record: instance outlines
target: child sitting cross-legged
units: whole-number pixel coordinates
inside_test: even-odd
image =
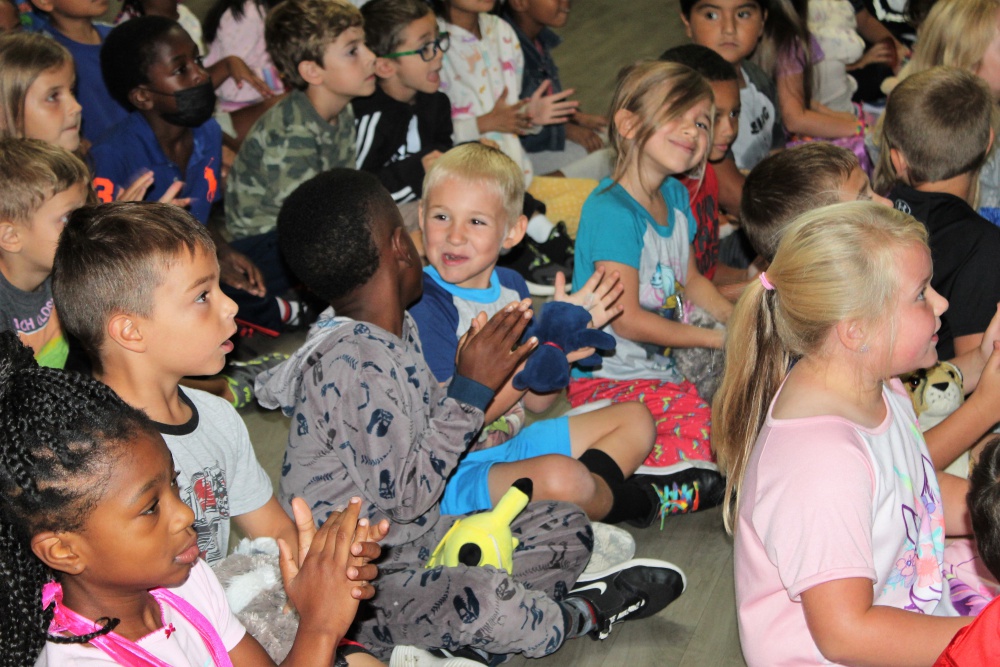
[[[442,502],[443,511],[452,515],[491,508],[516,478],[530,477],[534,484],[534,498],[570,501],[584,509],[591,519],[614,524],[625,520],[645,527],[661,516],[661,498],[656,491],[670,486],[671,476],[641,476],[629,479],[651,450],[655,433],[649,411],[640,402],[627,402],[575,416],[546,420],[522,429],[525,407],[538,413],[549,409],[559,393],[539,394],[517,390],[507,382],[487,408],[481,448],[466,455],[449,481]],[[424,296],[409,309],[419,328],[425,356],[437,380],[444,383],[456,374],[455,352],[477,313],[497,314],[511,301],[529,298],[525,280],[512,270],[495,266],[502,250],[516,245],[524,235],[527,218],[520,213],[524,190],[516,163],[497,149],[473,143],[456,147],[437,160],[425,180],[420,218],[429,266],[424,270]],[[600,273],[571,300],[583,306],[596,288],[609,304],[621,293],[610,276],[598,287],[605,275]],[[599,306],[597,327],[619,312],[615,307],[605,311],[600,298],[590,300]],[[587,356],[569,354],[570,361]]]
[[[384,659],[396,643],[453,652],[471,646],[492,654],[522,653],[532,658],[555,652],[566,639],[589,633],[606,637],[613,622],[655,614],[683,592],[683,574],[666,562],[652,561],[616,568],[595,584],[575,592],[570,590],[590,556],[593,534],[583,511],[564,502],[531,502],[511,524],[521,544],[514,552],[511,569],[441,565],[425,569],[432,552],[454,522],[443,515],[441,501],[446,482],[484,424],[484,412],[497,391],[538,342],[533,338],[514,349],[532,315],[527,303],[511,302],[490,320],[480,315],[460,345],[454,376],[446,388],[436,381],[422,355],[418,330],[405,308],[420,297],[423,286],[421,261],[391,197],[371,173],[338,168],[312,178],[286,200],[278,220],[278,239],[284,256],[297,258],[296,273],[313,292],[329,303],[300,350],[289,361],[257,378],[258,400],[266,407],[280,407],[293,419],[281,479],[281,498],[304,497],[318,522],[351,495],[363,495],[363,515],[375,521],[388,516],[393,522],[375,598],[365,606],[354,637]]]
[[[274,497],[270,480],[258,462],[242,419],[227,401],[202,391],[177,386],[182,377],[211,375],[220,371],[231,348],[236,306],[219,288],[219,269],[213,242],[204,226],[176,206],[155,203],[117,203],[78,209],[62,234],[52,275],[56,302],[65,312],[65,328],[78,338],[91,359],[95,375],[131,405],[142,410],[170,449],[177,474],[173,481],[182,499],[194,512],[193,520],[199,555],[213,566],[227,555],[231,519],[246,536],[282,539],[293,551],[299,547],[295,525]],[[389,528],[384,524],[371,527],[376,540]]]
[[[0,547],[6,573],[0,586],[3,617],[14,623],[3,648],[5,665],[274,665],[265,652],[234,616],[218,579],[200,558],[192,511],[178,496],[174,459],[155,426],[143,412],[126,404],[110,388],[85,376],[38,367],[13,334],[0,333]],[[356,497],[337,519],[315,532],[306,520],[298,523],[303,544],[310,543],[307,555],[297,557],[293,546],[281,543],[285,587],[302,620],[294,643],[283,665],[331,666],[337,646],[352,622],[360,599],[372,594],[371,584],[351,582],[347,572],[358,570],[366,582],[377,575],[377,568],[366,561],[379,555],[378,545],[367,541],[370,525],[358,516],[362,505]],[[298,501],[296,511],[308,518],[308,511]]]
[[[53,302],[51,276],[57,242],[70,212],[87,202],[89,173],[82,161],[62,148],[37,139],[0,138],[0,331],[12,330],[32,349],[40,365],[62,368],[67,360],[69,346],[60,326],[60,320]]]
[[[356,159],[354,117],[349,104],[354,97],[371,95],[375,89],[374,56],[366,46],[362,18],[357,8],[347,3],[318,0],[285,0],[268,12],[265,30],[267,47],[276,67],[293,90],[259,119],[245,138],[228,177],[225,198],[226,225],[233,238],[233,246],[261,268],[270,291],[281,297],[295,286],[289,268],[280,255],[274,231],[282,201],[298,186],[316,174],[335,167],[354,167]],[[285,312],[282,317],[304,323],[297,313]]]

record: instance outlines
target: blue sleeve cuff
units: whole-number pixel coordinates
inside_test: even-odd
[[[483,385],[475,381],[463,376],[455,375],[448,387],[447,395],[451,398],[463,403],[474,406],[485,413],[486,408],[495,396],[495,392]]]

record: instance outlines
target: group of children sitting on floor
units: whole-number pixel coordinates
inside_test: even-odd
[[[1000,229],[993,225],[1000,40],[998,0],[939,0],[923,21],[912,56],[894,37],[833,0],[807,7],[777,0],[681,0],[682,21],[693,42],[621,71],[606,118],[582,113],[551,57],[571,8],[568,0],[490,0],[369,0],[360,10],[339,0],[220,1],[205,22],[210,68],[175,3],[132,2],[114,30],[97,23],[108,2],[34,0],[40,33],[0,35],[0,555],[4,576],[4,664],[447,664],[500,664],[512,652],[538,658],[585,634],[604,639],[615,623],[653,616],[681,595],[687,583],[679,567],[650,557],[587,567],[604,548],[592,522],[646,526],[719,504],[734,539],[740,639],[748,664],[986,664],[995,654],[1000,541],[1000,445],[984,437],[1000,419]],[[277,539],[284,591],[300,622],[294,640],[269,655],[234,615],[214,571],[230,552],[230,520],[245,536]],[[528,479],[532,501],[510,523],[519,543],[507,567],[428,564],[458,517],[495,508],[515,482]],[[969,400],[923,435],[900,375],[951,363]],[[291,419],[277,496],[233,404],[248,402],[252,383],[257,402]],[[295,353],[242,364],[226,362],[243,327],[273,335],[312,324]],[[846,72],[882,64],[896,70],[881,117],[847,101],[858,85]],[[609,333],[595,367],[596,340],[572,350],[545,320],[566,316],[577,330]],[[547,379],[580,362],[555,388],[532,386],[528,366],[545,356]],[[564,390],[573,412],[527,424],[527,414],[549,411]],[[971,449],[974,467],[966,480],[943,470]],[[242,386],[220,374],[228,364],[256,381]],[[536,313],[531,298],[547,288],[554,298]],[[719,385],[695,384],[689,368],[700,369]]]

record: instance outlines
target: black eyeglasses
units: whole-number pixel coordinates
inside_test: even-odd
[[[398,52],[387,54],[382,57],[389,58],[396,58],[408,55],[419,55],[423,61],[428,62],[434,59],[439,51],[443,53],[448,51],[450,44],[450,38],[449,33],[440,33],[437,39],[416,50]]]

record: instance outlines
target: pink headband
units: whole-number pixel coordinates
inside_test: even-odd
[[[761,284],[767,291],[772,291],[776,288],[774,286],[768,279],[765,272],[761,272],[758,277]]]

